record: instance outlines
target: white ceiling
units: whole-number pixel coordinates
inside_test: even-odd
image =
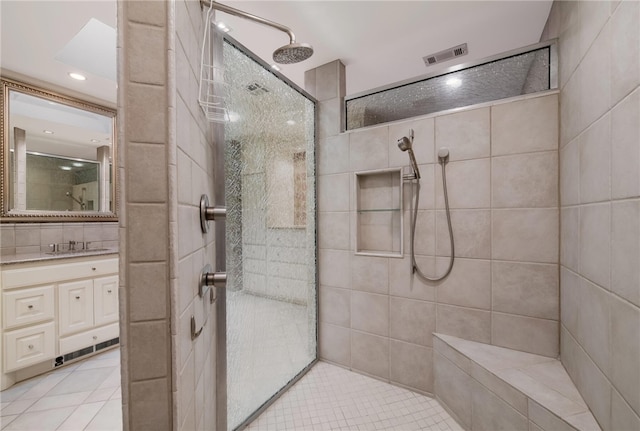
[[[340,58],[346,66],[348,95],[429,73],[456,63],[470,61],[538,42],[551,6],[551,1],[264,1],[224,0],[226,4],[286,25],[294,31],[298,42],[310,43],[315,49],[315,55],[303,63],[282,66],[281,72],[304,88],[304,71]],[[54,58],[92,17],[114,28],[116,24],[115,2],[95,0],[79,1],[22,1],[2,0],[0,4],[1,26],[0,67],[114,104],[116,100],[116,82],[86,71],[87,82],[72,81],[68,78],[69,66]],[[217,20],[224,20],[233,30],[230,35],[271,64],[271,51],[289,42],[287,36],[277,30],[219,12]],[[465,42],[469,44],[468,56],[427,68],[421,57]]]

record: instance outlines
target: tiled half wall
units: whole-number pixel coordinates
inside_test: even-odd
[[[558,94],[530,97],[339,134],[340,113],[331,108],[341,92],[334,63],[317,68],[306,89],[329,95],[320,101],[318,182],[320,303],[320,358],[425,393],[433,393],[432,332],[436,332],[551,357],[559,355],[559,293],[558,270],[559,236],[558,181]],[[446,171],[456,249],[456,263],[450,276],[442,282],[428,283],[411,274],[409,250],[409,213],[410,187],[404,187],[404,258],[354,255],[355,229],[354,172],[409,165],[408,155],[399,151],[396,142],[412,128],[415,133],[414,148],[422,176],[415,247],[419,266],[430,277],[443,272],[448,264],[449,246],[440,167],[436,162],[438,149],[445,145],[451,152]],[[333,79],[336,91],[327,92]]]

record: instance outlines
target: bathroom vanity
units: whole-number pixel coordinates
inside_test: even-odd
[[[77,253],[46,253],[27,255],[4,256],[0,265],[0,305],[2,312],[2,337],[1,344],[2,376],[0,389],[4,390],[17,382],[48,371],[75,359],[82,358],[119,343],[118,272],[118,256],[116,250],[99,250]]]

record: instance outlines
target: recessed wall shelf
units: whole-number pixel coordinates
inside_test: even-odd
[[[401,168],[394,168],[360,172],[355,172],[356,220],[356,245],[355,254],[362,255],[394,257],[402,258],[403,254],[403,232],[402,189],[403,185]]]

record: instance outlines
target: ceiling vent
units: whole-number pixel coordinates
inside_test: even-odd
[[[266,87],[256,82],[246,85],[246,89],[253,95],[261,95],[271,92]]]
[[[423,57],[423,60],[426,66],[430,66],[450,59],[468,54],[468,49],[466,43],[444,50],[434,54]]]

